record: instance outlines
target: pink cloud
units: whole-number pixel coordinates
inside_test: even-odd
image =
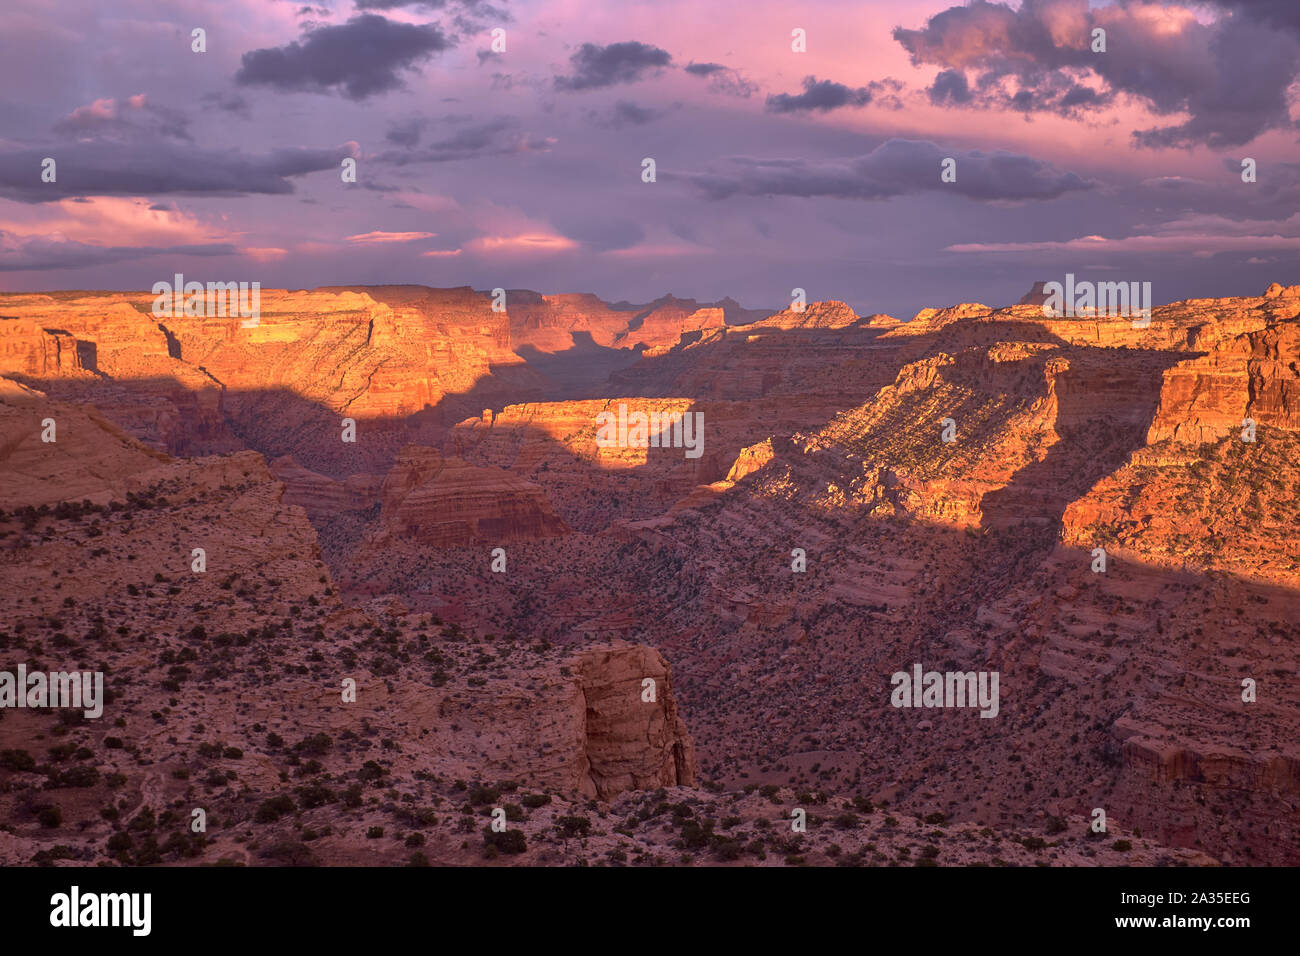
[[[287,250],[282,248],[274,247],[249,247],[240,249],[240,252],[257,261],[262,262],[274,260],[281,258],[287,254]]]
[[[375,243],[385,243],[408,242],[436,237],[437,233],[425,232],[395,232],[373,231],[347,237],[347,241],[352,242]]]
[[[508,236],[493,236],[479,237],[466,244],[473,251],[486,253],[503,252],[533,252],[550,253],[566,251],[577,248],[578,244],[564,236],[552,234],[524,234]]]
[[[87,105],[77,107],[65,118],[64,122],[78,126],[115,119],[120,116],[124,106],[136,110],[143,109],[146,103],[146,94],[137,94],[123,99],[121,107],[115,98],[100,98]]]
[[[75,241],[98,245],[165,245],[231,241],[233,234],[205,223],[193,215],[175,207],[158,205],[140,197],[108,197],[100,196],[80,201],[69,199],[38,207],[14,203],[0,203],[0,208],[12,215],[0,217],[0,229],[20,235],[49,235],[57,233]]]

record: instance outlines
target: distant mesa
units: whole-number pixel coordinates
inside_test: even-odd
[[[792,306],[752,324],[756,328],[760,327],[785,330],[802,329],[842,329],[858,325],[860,321],[859,316],[844,302],[835,300],[807,303],[801,310],[797,310]]]
[[[1263,297],[1270,299],[1275,298],[1300,298],[1300,285],[1283,286],[1279,283],[1275,282],[1269,285]]]
[[[1018,301],[1017,305],[1027,305],[1036,306],[1043,305],[1049,297],[1048,293],[1045,290],[1048,283],[1045,281],[1036,281],[1031,290],[1027,293]]]

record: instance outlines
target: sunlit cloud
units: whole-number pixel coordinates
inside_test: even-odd
[[[287,250],[283,248],[273,247],[248,247],[240,249],[241,253],[259,262],[272,261],[278,260],[287,255]]]
[[[479,237],[466,244],[472,251],[487,253],[500,252],[527,252],[548,253],[561,252],[577,248],[578,243],[563,236],[551,234],[527,234],[525,235]]]
[[[0,201],[0,228],[18,235],[41,235],[57,233],[78,242],[109,245],[161,245],[175,243],[230,241],[232,233],[208,223],[172,204],[152,202],[146,198],[97,196],[83,199],[66,199],[40,206]]]
[[[398,243],[416,241],[435,237],[437,233],[425,232],[396,232],[374,231],[346,237],[348,242],[373,243]]]

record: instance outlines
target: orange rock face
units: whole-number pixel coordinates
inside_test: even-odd
[[[1179,364],[1165,373],[1162,401],[1147,440],[1152,443],[1168,438],[1195,445],[1240,431],[1247,417],[1259,424],[1294,430],[1300,425],[1300,327],[1294,322],[1247,332],[1221,343],[1206,355]]]
[[[0,377],[0,459],[4,466],[0,473],[0,508],[47,504],[88,499],[100,504],[115,495],[122,495],[138,475],[149,472],[170,458],[143,445],[92,407],[50,401],[46,394]]]
[[[77,788],[30,741],[53,736],[57,715],[29,712],[0,719],[0,861],[29,863],[69,839],[36,823],[31,794],[58,804],[91,861],[274,863],[274,853],[311,854],[318,862],[405,861],[403,841],[366,841],[365,832],[428,833],[422,851],[446,863],[501,859],[481,827],[497,806],[528,839],[522,862],[576,862],[597,847],[635,862],[680,860],[682,839],[661,807],[689,805],[700,819],[766,819],[823,790],[835,807],[883,801],[904,826],[941,812],[961,839],[934,834],[940,862],[1122,863],[1084,831],[1098,805],[1141,863],[1300,863],[1300,690],[1294,622],[1300,619],[1300,287],[1275,284],[1261,297],[1192,300],[1157,308],[1145,328],[1119,317],[1047,318],[1036,303],[927,309],[907,323],[828,301],[769,315],[668,297],[641,306],[511,289],[502,314],[483,291],[396,286],[264,292],[256,328],[230,318],[156,320],[144,294],[0,295],[0,584],[19,598],[0,629],[0,649],[31,660],[103,660],[115,686],[108,723],[67,726],[58,736],[91,753]],[[214,818],[239,821],[187,855],[135,847],[121,860],[107,843],[134,813],[191,798],[200,782]],[[1000,673],[998,715],[893,707],[890,676],[913,667]],[[648,414],[702,414],[703,451],[598,443],[599,416],[623,405]],[[802,843],[813,861],[903,843],[873,811]],[[1055,846],[1038,852],[1002,838],[1041,829]],[[745,852],[725,837],[699,850],[702,863]],[[296,809],[280,821],[261,805],[283,795]],[[494,547],[507,547],[506,571],[490,567]],[[117,824],[97,811],[126,804]]]
[[[568,795],[609,801],[624,791],[696,785],[693,743],[677,713],[669,666],[654,649],[616,641],[567,658],[551,656],[482,689],[449,688],[434,693],[408,685],[391,701],[396,709],[410,717],[426,735],[425,745],[445,768],[460,768],[497,779],[521,778]],[[654,680],[654,701],[642,687],[646,680]]]
[[[728,482],[735,482],[758,470],[774,458],[772,442],[768,439],[761,443],[743,449],[725,478]]]
[[[285,499],[288,503],[300,505],[314,516],[323,516],[341,512],[367,509],[380,501],[382,484],[381,476],[363,474],[353,475],[344,480],[337,480],[302,467],[288,454],[270,462],[269,467],[275,478],[286,485]]]
[[[648,647],[625,645],[588,650],[578,657],[577,666],[585,702],[588,773],[597,795],[604,800],[624,791],[696,785],[696,762],[693,743],[677,711],[668,665],[658,653]]]
[[[370,543],[379,548],[399,537],[437,548],[479,542],[503,542],[564,534],[568,530],[554,513],[541,488],[502,469],[473,466],[458,458],[445,458],[434,449],[410,446],[403,449],[380,489],[381,502],[380,529]]]

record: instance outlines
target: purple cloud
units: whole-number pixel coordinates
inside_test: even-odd
[[[347,98],[359,100],[402,87],[402,73],[452,46],[452,42],[436,24],[417,25],[391,21],[381,15],[361,14],[340,25],[328,25],[309,28],[302,39],[279,47],[254,50],[244,54],[235,79],[238,84],[267,86],[282,91],[329,92],[340,89]]]
[[[634,82],[671,64],[671,56],[663,49],[635,41],[625,41],[602,46],[586,42],[570,58],[572,75],[555,77],[556,89],[570,92],[602,88],[618,84]]]

